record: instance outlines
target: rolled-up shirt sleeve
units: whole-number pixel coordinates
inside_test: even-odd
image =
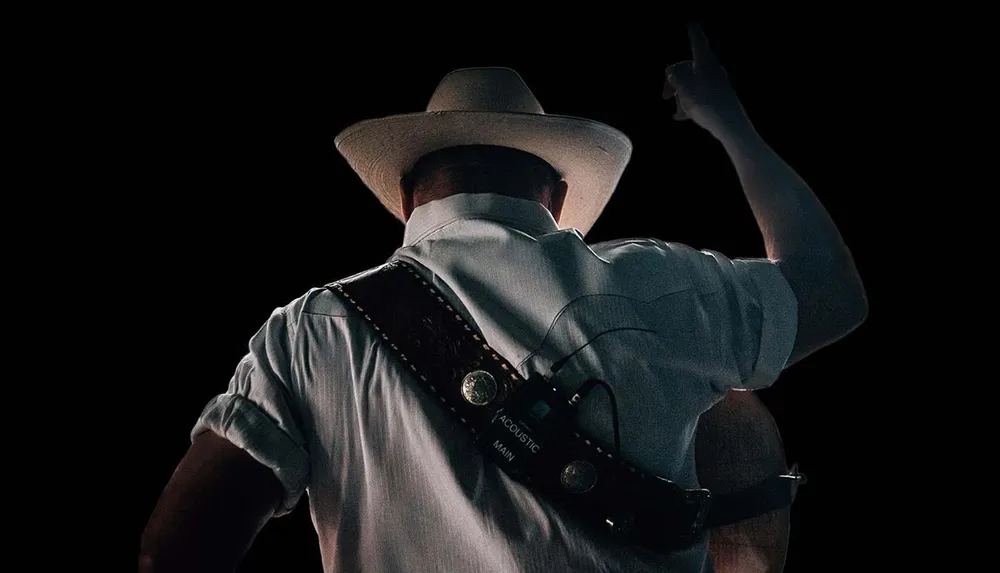
[[[730,259],[715,251],[701,251],[707,258],[706,270],[712,278],[718,293],[718,315],[720,352],[726,388],[759,389],[771,385],[784,369],[794,344],[797,328],[797,303],[794,293],[776,263],[767,259]]]
[[[206,431],[212,431],[249,453],[254,459],[271,469],[283,487],[285,497],[273,515],[279,516],[292,512],[308,484],[309,464],[296,400],[294,396],[289,357],[290,340],[288,320],[284,309],[280,308],[274,311],[268,320],[250,341],[249,352],[240,362],[226,392],[215,397],[207,404],[191,432],[191,439]]]

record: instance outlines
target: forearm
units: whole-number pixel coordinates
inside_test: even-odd
[[[260,530],[273,513],[282,495],[281,487],[271,470],[259,464],[248,454],[212,432],[206,432],[197,437],[175,471],[156,506],[141,539],[139,571],[145,573],[183,571],[191,573],[233,571]]]
[[[834,222],[806,182],[769,147],[748,122],[727,131],[720,139],[734,166],[764,239],[767,256],[774,260],[805,258],[851,261],[850,253]]]

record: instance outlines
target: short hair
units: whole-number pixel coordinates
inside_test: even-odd
[[[408,180],[408,184],[413,190],[430,191],[431,198],[436,198],[434,189],[427,189],[433,175],[443,169],[447,169],[469,187],[466,192],[489,192],[530,199],[537,197],[545,187],[553,188],[563,177],[547,162],[535,155],[514,148],[490,145],[465,145],[445,148],[423,155],[404,176]]]

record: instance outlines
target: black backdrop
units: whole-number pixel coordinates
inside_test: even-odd
[[[272,311],[311,288],[383,262],[400,243],[403,228],[367,191],[333,147],[333,137],[353,121],[422,110],[439,79],[454,68],[498,64],[518,70],[548,112],[592,118],[622,129],[634,141],[634,156],[605,212],[587,237],[592,242],[627,236],[652,236],[738,256],[763,256],[762,240],[721,145],[695,125],[671,120],[674,104],[660,99],[664,66],[689,56],[683,22],[635,19],[628,27],[610,26],[594,15],[579,25],[532,18],[483,31],[416,25],[375,31],[374,20],[263,13],[150,18],[156,41],[143,41],[143,25],[131,31],[143,49],[120,57],[122,72],[132,77],[113,96],[125,111],[119,155],[122,179],[139,198],[115,224],[112,246],[127,264],[129,279],[123,288],[137,299],[130,319],[143,333],[129,359],[141,368],[141,381],[132,386],[146,405],[134,431],[142,444],[133,460],[134,546],[158,495],[188,444],[188,432],[205,402],[225,387],[249,340]],[[817,19],[803,24],[707,20],[706,31],[759,132],[812,186],[840,227],[868,287],[873,317],[853,335],[786,371],[774,387],[760,393],[779,423],[789,454],[812,478],[796,503],[788,572],[853,569],[854,557],[874,534],[868,529],[846,533],[874,497],[856,473],[875,464],[880,453],[870,436],[878,424],[874,405],[856,388],[875,357],[881,287],[875,241],[879,233],[873,188],[883,179],[884,126],[872,121],[870,103],[890,80],[865,63],[886,39],[863,27]],[[290,517],[268,523],[240,571],[319,571],[317,542],[304,504]]]

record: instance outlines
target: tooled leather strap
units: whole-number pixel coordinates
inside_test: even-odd
[[[367,273],[326,286],[353,306],[407,367],[426,392],[476,437],[481,436],[510,394],[533,379],[526,381],[427,280],[408,264],[395,260]],[[687,546],[696,540],[703,527],[732,523],[791,503],[791,493],[782,480],[769,480],[743,492],[727,494],[707,504],[707,490],[683,490],[667,480],[646,474],[603,448],[578,429],[558,448],[548,449],[528,481],[537,490],[593,526],[657,551]],[[566,469],[584,462],[598,473],[596,485],[584,492],[568,491],[564,480]],[[486,397],[471,404],[469,393],[463,394],[463,380],[468,381],[470,375],[496,383]]]
[[[447,302],[436,289],[406,263],[394,261],[353,280],[333,283],[327,287],[347,300],[398,355],[425,389],[473,433],[491,420],[507,392],[523,384],[524,380],[508,362],[488,345],[452,305]],[[498,394],[489,404],[478,406],[469,403],[461,396],[461,382],[466,374],[473,371],[486,371],[498,382]]]

